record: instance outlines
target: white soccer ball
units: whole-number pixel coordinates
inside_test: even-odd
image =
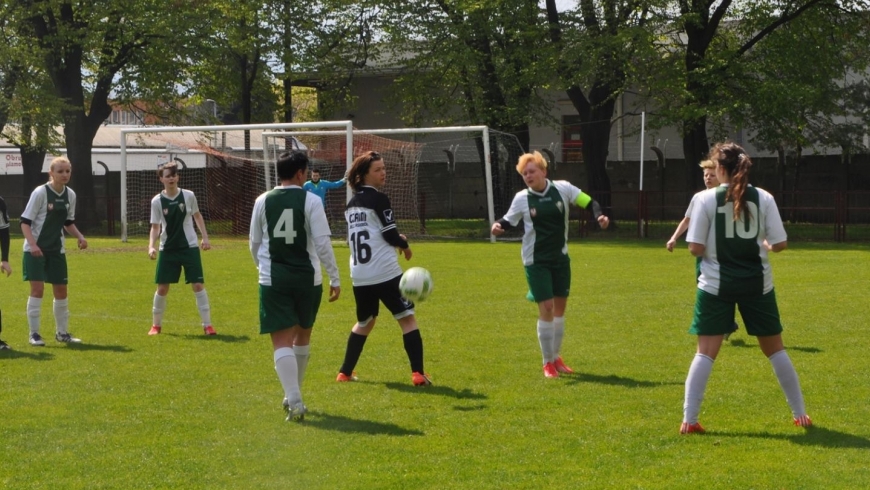
[[[405,271],[401,278],[399,285],[400,291],[403,297],[415,303],[424,301],[431,293],[433,289],[433,283],[431,275],[428,270],[420,267],[413,267]]]

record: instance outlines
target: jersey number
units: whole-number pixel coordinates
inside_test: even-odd
[[[366,243],[370,237],[369,232],[367,231],[359,231],[361,232],[351,234],[349,242],[352,249],[352,253],[354,264],[355,265],[368,263],[372,257],[372,248]]]
[[[724,214],[725,238],[734,238],[736,228],[736,234],[743,239],[749,239],[756,238],[758,234],[758,219],[759,217],[757,205],[753,202],[746,202],[746,208],[749,212],[750,218],[747,222],[741,221],[735,222],[734,219],[733,203],[727,203],[723,206],[717,209],[718,213]]]
[[[297,234],[293,226],[294,220],[293,211],[290,209],[284,209],[273,231],[273,237],[278,238],[284,238],[285,244],[293,244]]]

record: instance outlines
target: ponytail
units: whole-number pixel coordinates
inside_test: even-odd
[[[752,166],[752,161],[742,147],[732,142],[718,143],[711,149],[710,158],[723,168],[729,176],[730,180],[726,193],[726,202],[733,202],[734,210],[734,218],[736,222],[744,214],[744,221],[751,219],[751,215],[746,205],[746,198],[745,193],[749,183],[749,173]]]

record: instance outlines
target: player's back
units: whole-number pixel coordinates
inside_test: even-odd
[[[346,208],[345,215],[348,227],[348,242],[351,250],[350,263],[352,281],[355,286],[378,284],[402,274],[402,270],[398,263],[397,254],[393,246],[388,243],[382,233],[396,228],[392,210],[387,196],[373,188],[365,186],[352,197]]]

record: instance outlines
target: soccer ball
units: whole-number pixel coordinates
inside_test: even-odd
[[[433,289],[433,283],[431,275],[428,270],[420,267],[413,267],[405,271],[401,278],[399,285],[400,291],[403,297],[413,302],[422,302],[430,295]]]

